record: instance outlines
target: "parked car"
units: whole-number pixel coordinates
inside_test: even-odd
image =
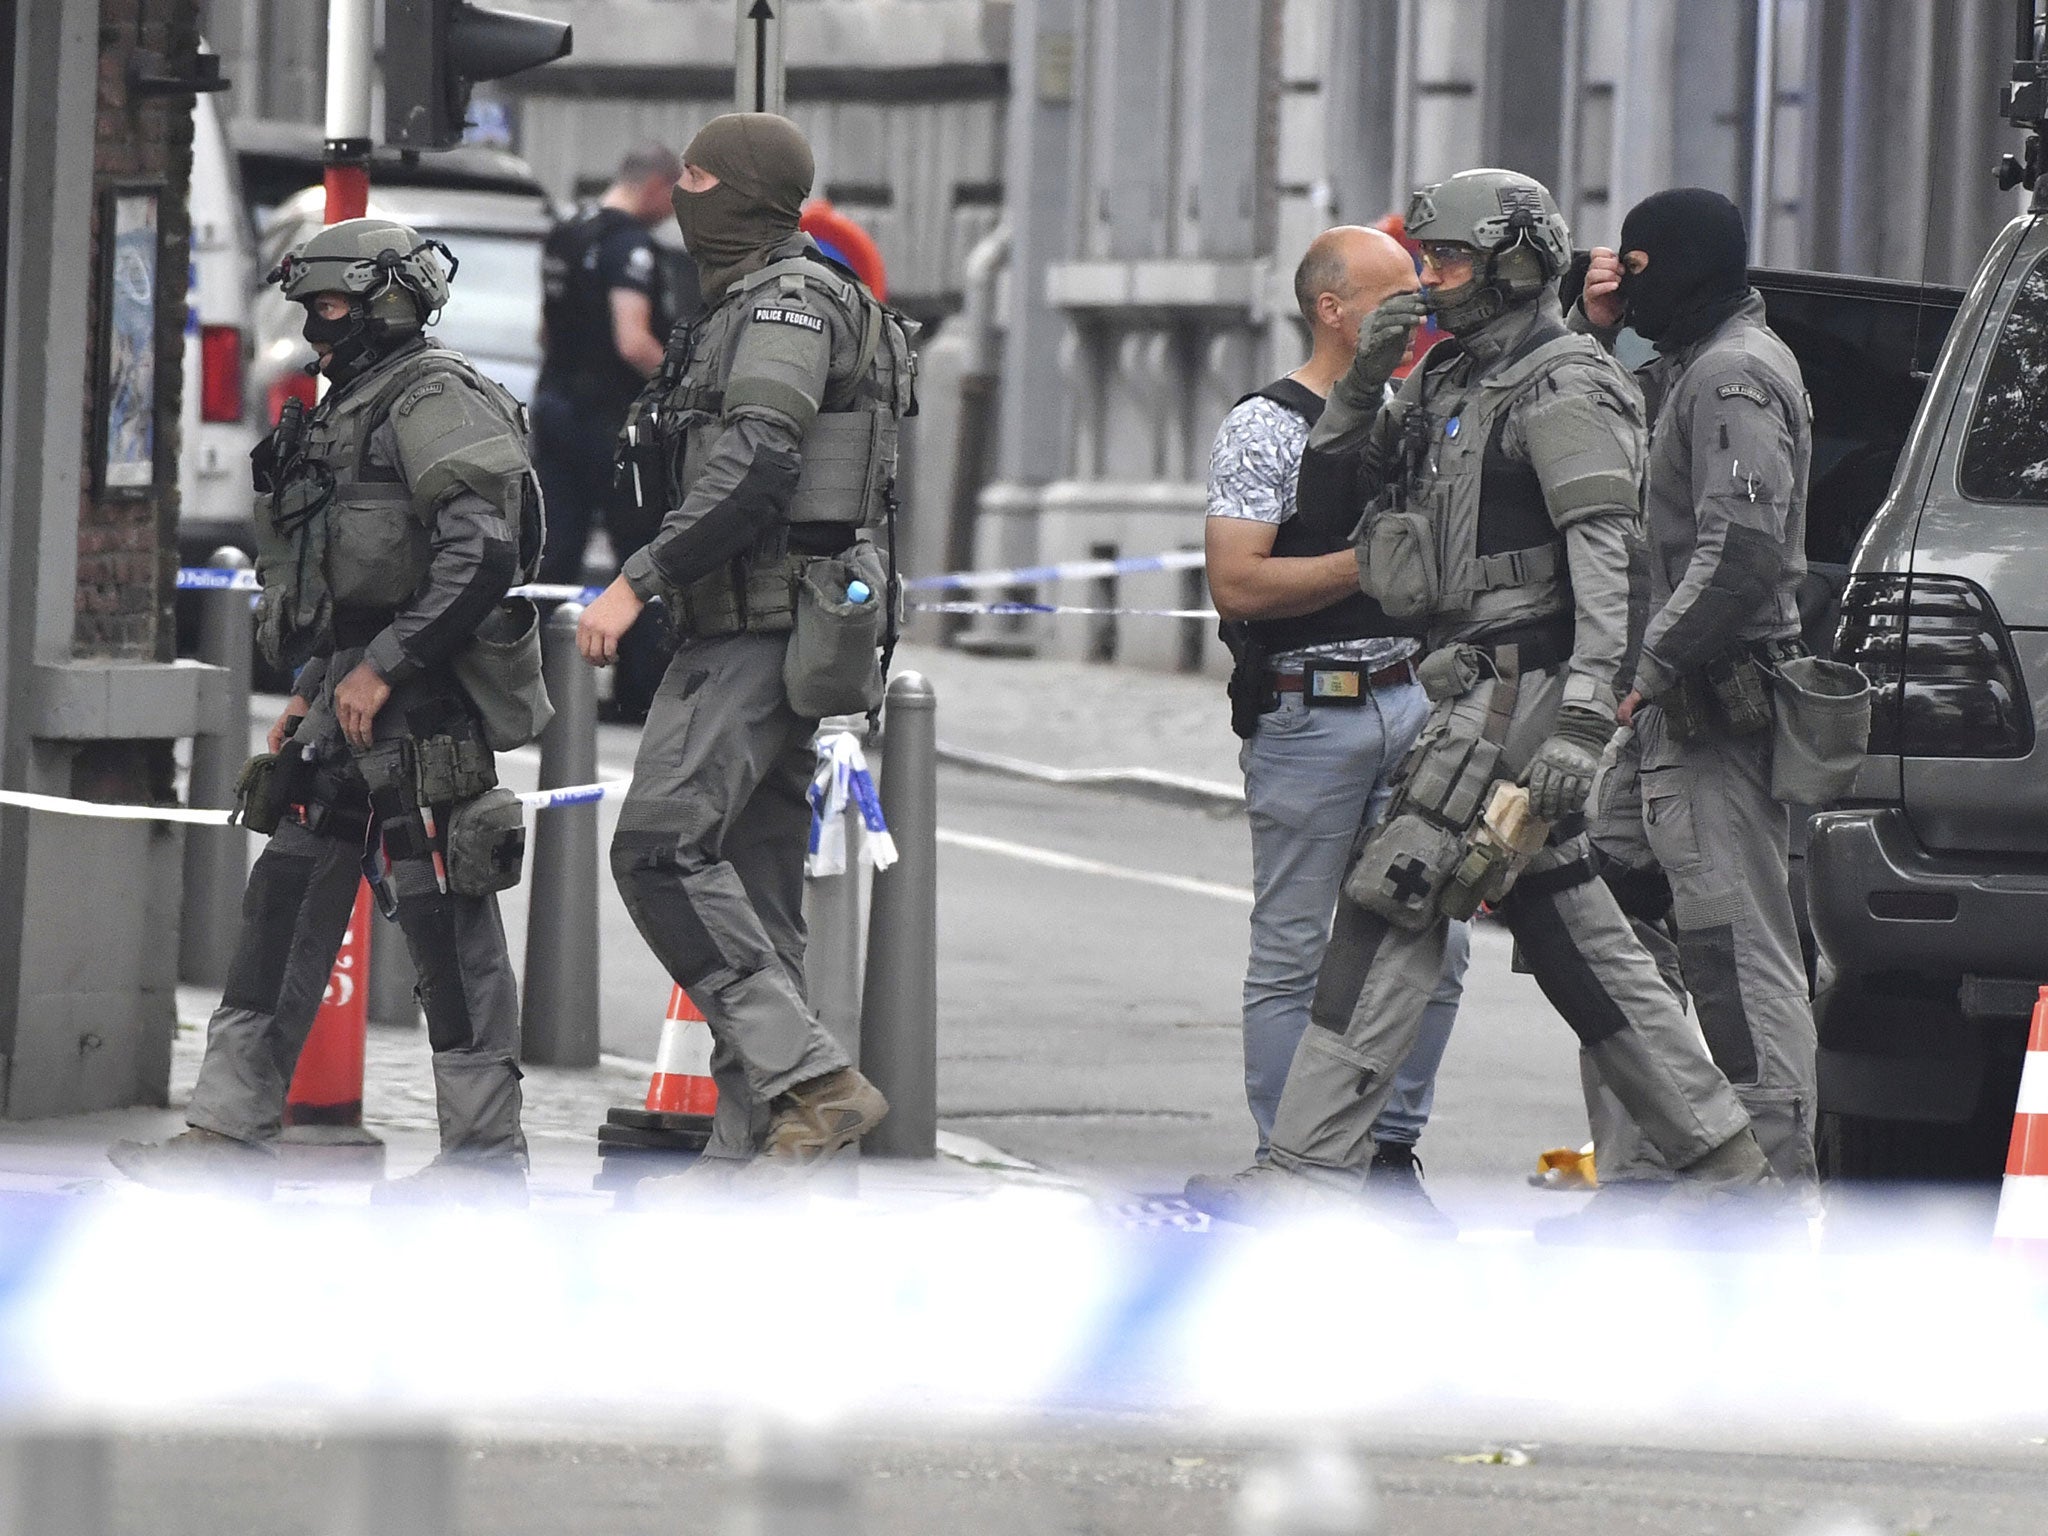
[[[1880,509],[1856,547],[1842,604],[1837,654],[1858,664],[1876,686],[1870,757],[1845,801],[1812,822],[1810,912],[1823,955],[1815,1010],[1820,1027],[1824,1162],[1837,1175],[1966,1177],[1996,1173],[2009,1135],[2028,1016],[2048,972],[2048,751],[2040,744],[2039,713],[2048,703],[2048,359],[2048,200],[2041,196],[1994,241],[1966,295],[1905,441],[1905,452]]]

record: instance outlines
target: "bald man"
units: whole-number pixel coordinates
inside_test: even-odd
[[[1236,664],[1230,689],[1252,834],[1255,895],[1243,1005],[1246,1092],[1262,1159],[1289,1065],[1305,1028],[1343,874],[1356,838],[1385,810],[1391,773],[1416,738],[1430,708],[1413,670],[1418,641],[1360,592],[1351,535],[1361,511],[1356,458],[1304,452],[1332,388],[1355,384],[1361,325],[1388,296],[1419,287],[1414,263],[1399,242],[1376,230],[1342,225],[1314,240],[1295,274],[1294,294],[1313,341],[1303,366],[1241,400],[1224,420],[1211,455],[1205,542],[1209,584]],[[1416,1232],[1450,1237],[1456,1231],[1422,1189],[1414,1148],[1431,1110],[1434,1078],[1456,1012],[1467,955],[1466,928],[1457,923],[1423,1029],[1372,1132],[1376,1144],[1365,1191],[1378,1213]],[[1346,401],[1370,416],[1381,401]],[[1397,347],[1384,365],[1388,376],[1402,357]]]

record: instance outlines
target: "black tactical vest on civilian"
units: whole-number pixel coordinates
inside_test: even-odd
[[[1296,514],[1278,526],[1271,554],[1276,557],[1311,557],[1350,549],[1354,530],[1362,512],[1359,456],[1304,452],[1298,473]],[[1267,655],[1361,638],[1421,635],[1424,626],[1390,619],[1377,602],[1359,591],[1325,608],[1292,618],[1247,621],[1244,626]],[[1240,399],[1264,398],[1299,416],[1312,428],[1322,415],[1325,400],[1294,379],[1284,377]]]

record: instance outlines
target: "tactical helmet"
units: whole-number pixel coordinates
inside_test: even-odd
[[[385,334],[420,330],[447,301],[458,262],[440,241],[422,239],[414,229],[391,220],[365,217],[345,220],[326,227],[287,253],[268,278],[281,284],[286,298],[304,303],[320,293],[341,293],[349,298],[352,310]]]
[[[1418,243],[1453,242],[1472,247],[1476,257],[1473,278],[1454,289],[1437,289],[1430,297],[1440,319],[1453,333],[1477,328],[1509,309],[1535,298],[1568,268],[1572,257],[1569,229],[1547,188],[1531,177],[1503,169],[1486,168],[1465,171],[1415,192],[1406,216],[1407,236]]]

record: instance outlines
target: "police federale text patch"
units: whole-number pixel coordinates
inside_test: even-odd
[[[752,321],[787,324],[820,333],[824,332],[825,324],[822,318],[803,311],[774,306],[763,305],[755,307],[752,313]]]
[[[1723,399],[1738,397],[1746,399],[1760,407],[1768,408],[1771,402],[1767,393],[1758,386],[1742,382],[1731,382],[1720,386],[1716,392],[1718,397]]]
[[[395,408],[397,414],[401,416],[407,415],[418,404],[425,399],[443,392],[445,387],[444,381],[436,379],[421,383],[406,393]]]

